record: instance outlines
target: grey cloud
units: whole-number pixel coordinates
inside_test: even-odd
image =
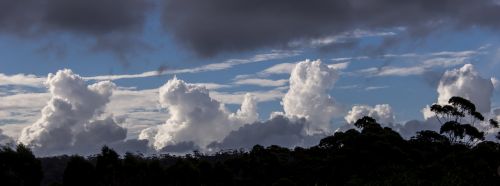
[[[129,41],[132,45],[126,46],[133,46],[135,38],[142,30],[144,26],[148,12],[152,7],[153,0],[73,0],[69,1],[65,0],[0,0],[0,33],[17,36],[23,38],[38,39],[48,37],[55,37],[63,33],[68,33],[77,37],[92,38],[96,40],[96,46],[103,47],[119,55],[138,49],[133,47],[128,48],[125,52],[119,48],[117,49],[113,48],[120,45],[112,43],[117,40],[107,38],[112,37],[121,36],[121,40]]]
[[[128,140],[120,141],[108,144],[107,145],[112,148],[116,151],[121,154],[123,154],[127,152],[138,153],[136,152],[142,153],[146,153],[153,152],[153,148],[152,150],[148,145],[148,141],[146,140],[130,139]]]
[[[439,132],[441,124],[434,118],[430,118],[426,120],[412,120],[402,123],[380,123],[382,127],[388,127],[399,133],[403,138],[410,139],[411,137],[416,136],[417,132],[421,131],[428,130]],[[346,131],[350,129],[356,129],[355,125],[345,123],[345,124],[340,126],[337,131]]]
[[[315,39],[327,36],[337,35],[357,29],[363,29],[372,31],[403,28],[408,37],[424,37],[435,30],[451,28],[460,30],[475,27],[482,27],[496,30],[500,27],[500,23],[496,18],[500,16],[500,5],[495,0],[480,0],[476,1],[462,0],[312,0],[308,1],[298,0],[255,0],[251,1],[239,0],[167,0],[163,9],[162,21],[165,29],[172,32],[176,39],[202,56],[209,56],[228,51],[243,51],[266,47],[285,46],[294,40]],[[402,38],[398,36],[381,44],[390,46]]]
[[[0,146],[7,145],[11,145],[15,143],[14,139],[13,139],[10,137],[4,134],[2,129],[0,129]]]
[[[64,0],[26,0],[22,1],[14,0],[0,0],[0,31],[5,32],[11,32],[11,34],[24,34],[31,35],[54,31],[65,31],[90,34],[95,35],[104,34],[112,32],[126,32],[143,30],[142,28],[146,18],[146,14],[151,7],[152,0],[74,0],[70,1]]]
[[[389,126],[392,128],[398,132],[399,132],[401,136],[408,139],[416,135],[417,132],[425,130],[430,130],[434,131],[439,132],[439,130],[441,125],[435,118],[431,118],[423,121],[417,120],[411,120],[403,124],[396,124]]]
[[[285,147],[304,146],[309,146],[317,144],[324,135],[316,135],[310,136],[305,134],[303,131],[307,121],[304,119],[299,119],[295,121],[289,119],[283,116],[279,115],[271,119],[263,122],[257,122],[252,124],[248,124],[243,126],[237,130],[233,131],[220,142],[215,142],[209,145],[210,148],[221,149],[241,149],[239,148],[249,149],[258,144],[265,146],[273,145],[277,145]]]
[[[44,16],[44,21],[50,26],[59,28],[65,30],[71,30],[84,33],[99,34],[108,33],[114,31],[132,31],[141,30],[146,16],[146,11],[148,10],[150,1],[146,0],[74,0],[70,1],[64,0],[47,0],[47,9]]]
[[[159,152],[176,153],[187,153],[201,149],[192,141],[183,141],[185,142],[180,142],[176,144],[170,145],[168,145],[159,150]]]

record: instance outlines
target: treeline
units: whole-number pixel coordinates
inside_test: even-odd
[[[265,147],[257,145],[248,151],[227,151],[214,154],[204,154],[197,152],[183,156],[160,155],[156,156],[146,156],[130,153],[121,156],[108,147],[103,147],[101,153],[90,157],[72,156],[63,156],[44,158],[36,158],[27,147],[19,145],[15,150],[7,147],[0,150],[0,185],[69,185],[73,186],[84,185],[193,185],[478,185],[487,186],[500,185],[500,143],[484,140],[485,133],[466,121],[489,121],[474,110],[467,100],[455,98],[449,105],[436,105],[431,108],[443,123],[440,132],[422,131],[407,141],[389,127],[383,127],[372,118],[366,117],[359,119],[354,125],[358,128],[336,133],[321,140],[318,145],[308,148],[298,147],[291,149],[274,146]],[[498,122],[491,120],[489,125],[498,127]],[[474,120],[463,120],[470,117]]]

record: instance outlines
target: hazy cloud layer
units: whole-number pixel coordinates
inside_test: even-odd
[[[500,16],[500,5],[494,0],[480,0],[476,1],[462,0],[423,0],[405,1],[383,0],[313,0],[309,1],[295,0],[258,0],[254,1],[236,0],[168,0],[165,4],[162,19],[165,29],[173,33],[178,40],[201,55],[208,56],[222,52],[250,50],[263,47],[286,46],[292,41],[304,39],[315,40],[331,36],[339,35],[360,29],[374,31],[401,28],[409,37],[422,37],[436,30],[449,28],[456,29],[466,29],[474,27],[482,27],[497,30],[500,24],[495,18]],[[355,40],[335,44],[344,47],[352,47],[357,45]],[[398,40],[394,38],[389,38],[381,46],[390,45]]]

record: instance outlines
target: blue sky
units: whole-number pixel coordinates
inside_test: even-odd
[[[16,139],[23,128],[37,122],[42,115],[40,111],[52,96],[43,83],[49,73],[55,73],[63,69],[70,69],[81,77],[87,85],[110,79],[117,86],[114,95],[104,111],[117,118],[130,118],[120,125],[128,129],[128,138],[135,138],[145,127],[163,124],[169,118],[168,109],[160,106],[158,99],[158,89],[175,76],[188,83],[202,85],[209,89],[211,98],[223,104],[232,112],[237,112],[246,92],[252,93],[257,97],[259,120],[266,121],[273,112],[284,112],[283,107],[280,103],[288,90],[290,74],[294,64],[306,60],[321,60],[324,65],[332,65],[339,77],[330,80],[336,84],[328,92],[338,110],[330,124],[338,128],[346,123],[344,118],[354,105],[390,105],[396,124],[415,119],[423,120],[422,109],[438,100],[437,87],[444,72],[460,68],[466,64],[472,64],[481,77],[488,80],[500,76],[498,58],[500,54],[500,45],[496,21],[490,21],[489,15],[478,15],[478,20],[470,20],[459,13],[447,9],[440,13],[419,19],[413,19],[414,15],[425,15],[436,10],[403,11],[408,7],[401,5],[401,16],[378,16],[384,13],[373,14],[374,20],[351,17],[350,21],[333,19],[337,13],[315,13],[295,15],[301,2],[291,2],[289,10],[285,11],[272,5],[259,5],[268,8],[259,9],[261,15],[253,14],[254,10],[232,12],[215,6],[199,6],[174,0],[169,3],[154,0],[151,7],[137,10],[142,17],[123,21],[119,18],[110,23],[93,18],[88,22],[71,19],[73,15],[59,15],[73,20],[74,24],[47,19],[32,22],[25,20],[18,25],[5,21],[12,17],[0,18],[0,48],[0,109],[0,130]],[[142,2],[128,0],[124,9],[108,11],[127,18],[128,7],[142,7]],[[492,110],[500,106],[497,89],[491,96]],[[456,8],[472,13],[477,10],[467,8],[466,3],[460,2]],[[485,1],[485,7],[494,4],[494,8],[498,8],[497,1]],[[44,14],[45,10],[41,8],[34,11],[33,15]],[[242,8],[231,2],[226,8]],[[179,12],[171,7],[184,7],[185,12]],[[272,10],[277,9],[283,13],[276,16]],[[285,67],[289,70],[277,71],[278,67]],[[350,11],[359,11],[356,4]],[[316,6],[321,6],[321,2],[311,2]],[[98,14],[105,20],[107,14]]]
[[[187,74],[177,74],[178,77],[192,83],[207,83],[230,84],[237,75],[246,74],[254,74],[279,63],[292,63],[308,59],[320,59],[327,64],[349,62],[349,66],[342,71],[349,74],[343,74],[330,94],[340,103],[347,106],[355,104],[367,104],[372,105],[384,103],[390,104],[396,111],[398,120],[402,121],[421,118],[420,110],[423,106],[433,103],[437,94],[435,85],[431,85],[426,79],[425,74],[397,76],[367,77],[357,70],[374,67],[381,67],[386,64],[393,66],[418,66],[422,59],[416,57],[381,59],[374,56],[366,59],[354,59],[337,61],[331,60],[338,58],[350,58],[361,56],[357,50],[337,52],[333,51],[324,52],[312,47],[299,48],[300,53],[294,56],[254,63],[234,66],[230,68],[216,71]],[[157,38],[150,43],[159,47],[132,57],[125,62],[115,57],[113,53],[105,52],[96,53],[87,50],[89,43],[77,38],[68,37],[63,43],[71,46],[64,49],[64,56],[59,56],[53,51],[39,51],[48,43],[44,41],[24,40],[20,38],[2,37],[0,41],[0,54],[1,58],[0,68],[5,75],[23,74],[32,74],[42,77],[49,73],[54,73],[61,69],[67,68],[82,76],[91,76],[121,74],[134,74],[156,70],[160,67],[186,69],[224,61],[232,59],[246,59],[259,54],[271,53],[274,49],[267,49],[233,54],[211,58],[198,58],[178,45],[166,36],[155,33],[156,27],[149,27],[141,37],[148,38]],[[401,54],[414,53],[418,55],[447,51],[453,52],[474,51],[482,47],[487,46],[483,54],[471,56],[464,63],[473,63],[484,77],[500,76],[493,70],[498,68],[496,56],[498,51],[495,45],[499,38],[493,33],[477,30],[468,30],[462,32],[448,33],[438,33],[425,39],[422,43],[415,45],[409,42],[380,54]],[[152,77],[115,80],[119,86],[147,89],[157,88],[173,76],[171,74]],[[271,111],[280,110],[279,100],[259,104],[262,119],[267,117]],[[223,89],[228,92],[266,90],[270,88],[251,85],[241,85]],[[385,36],[375,36],[360,39],[367,44],[373,43]],[[430,72],[441,73],[448,69],[455,68],[459,65],[442,68],[430,68]],[[288,78],[286,74],[272,77],[274,79]],[[375,89],[365,90],[370,87]]]

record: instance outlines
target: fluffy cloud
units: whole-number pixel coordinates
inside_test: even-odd
[[[491,100],[494,88],[494,81],[481,77],[472,64],[465,64],[463,67],[446,71],[441,78],[437,88],[438,97],[437,104],[448,104],[449,99],[454,96],[459,96],[467,99],[471,101],[476,105],[476,109],[484,115],[490,115],[491,107]],[[426,121],[417,121],[415,120],[408,122],[399,129],[403,135],[415,134],[416,131],[425,130],[432,130],[439,131],[440,124],[435,118],[435,114],[430,110],[430,106],[427,106],[421,110]]]
[[[313,134],[331,131],[331,121],[333,117],[339,114],[339,110],[336,106],[332,97],[330,97],[329,92],[333,87],[339,76],[336,70],[328,67],[319,60],[313,61],[307,60],[297,64],[291,74],[290,79],[290,88],[283,98],[282,103],[286,115],[300,117],[305,117],[311,124],[306,127],[306,134]]]
[[[374,107],[366,105],[357,105],[352,107],[352,108],[344,118],[348,124],[354,124],[357,120],[365,116],[369,116],[375,119],[380,123],[387,124],[393,123],[395,118],[391,107],[387,104],[383,104],[379,105],[375,105]]]
[[[491,99],[494,87],[490,79],[486,79],[481,77],[471,64],[467,64],[462,67],[458,69],[450,70],[445,72],[440,81],[437,89],[438,95],[438,104],[447,104],[449,99],[454,96],[458,96],[463,97],[473,102],[476,106],[478,111],[485,113],[489,113],[491,109]]]
[[[168,104],[169,110],[174,112],[166,124],[157,128],[151,128],[143,131],[143,139],[153,139],[161,133],[162,127],[169,127],[164,129],[172,131],[167,140],[161,142],[175,141],[172,136],[186,133],[190,138],[181,138],[178,142],[183,145],[171,145],[173,149],[192,150],[197,145],[206,146],[205,150],[251,148],[254,144],[269,145],[279,145],[287,147],[315,145],[323,137],[332,131],[331,124],[332,116],[338,115],[338,110],[328,92],[332,89],[334,84],[338,77],[337,71],[323,64],[319,61],[306,60],[297,64],[292,71],[290,79],[290,88],[282,100],[285,113],[274,113],[269,120],[256,122],[257,116],[255,112],[255,100],[248,99],[248,94],[239,111],[229,115],[228,120],[224,111],[209,114],[199,125],[198,119],[191,119],[192,121],[179,124],[188,119],[179,119],[182,121],[174,121],[180,113],[184,117],[191,118],[195,116],[189,116],[193,109],[189,108],[181,112],[177,112],[182,109],[172,104]],[[169,93],[168,97],[174,97],[178,100],[199,100],[195,103],[189,104],[190,107],[195,106],[199,103],[204,106],[196,106],[205,108],[212,103],[211,110],[217,110],[220,104],[212,102],[206,93],[201,93],[205,89],[197,90],[199,87],[187,85],[181,81],[175,79],[168,82],[164,87],[182,87],[167,92],[182,92],[174,96]],[[203,136],[204,143],[192,136]],[[217,133],[211,132],[215,128],[225,131]],[[234,126],[235,120],[241,123],[246,125]],[[156,148],[164,146],[168,151],[169,145],[161,144]],[[218,138],[207,136],[212,133],[217,134]],[[184,95],[194,92],[197,94],[188,96]],[[188,104],[186,101],[180,105]],[[205,115],[203,112],[197,115]],[[183,128],[176,131],[175,128]],[[198,130],[203,130],[201,134]]]
[[[167,109],[170,115],[165,124],[143,130],[138,138],[143,139],[149,139],[155,149],[159,150],[165,147],[181,143],[192,142],[196,145],[202,148],[206,147],[210,142],[222,140],[230,131],[237,129],[246,123],[251,123],[255,122],[257,118],[255,98],[250,95],[246,95],[240,109],[235,113],[231,113],[226,110],[223,104],[211,98],[208,91],[205,87],[187,83],[174,77],[159,89],[159,101],[161,105]]]
[[[42,116],[33,124],[23,129],[18,141],[25,144],[32,146],[37,154],[44,155],[75,152],[84,153],[89,153],[100,148],[101,145],[120,141],[126,139],[126,129],[119,126],[111,116],[102,116],[106,105],[110,100],[115,85],[110,82],[100,82],[87,86],[82,78],[68,69],[59,71],[55,74],[49,74],[45,83],[48,86],[51,97],[47,104],[42,110]]]

